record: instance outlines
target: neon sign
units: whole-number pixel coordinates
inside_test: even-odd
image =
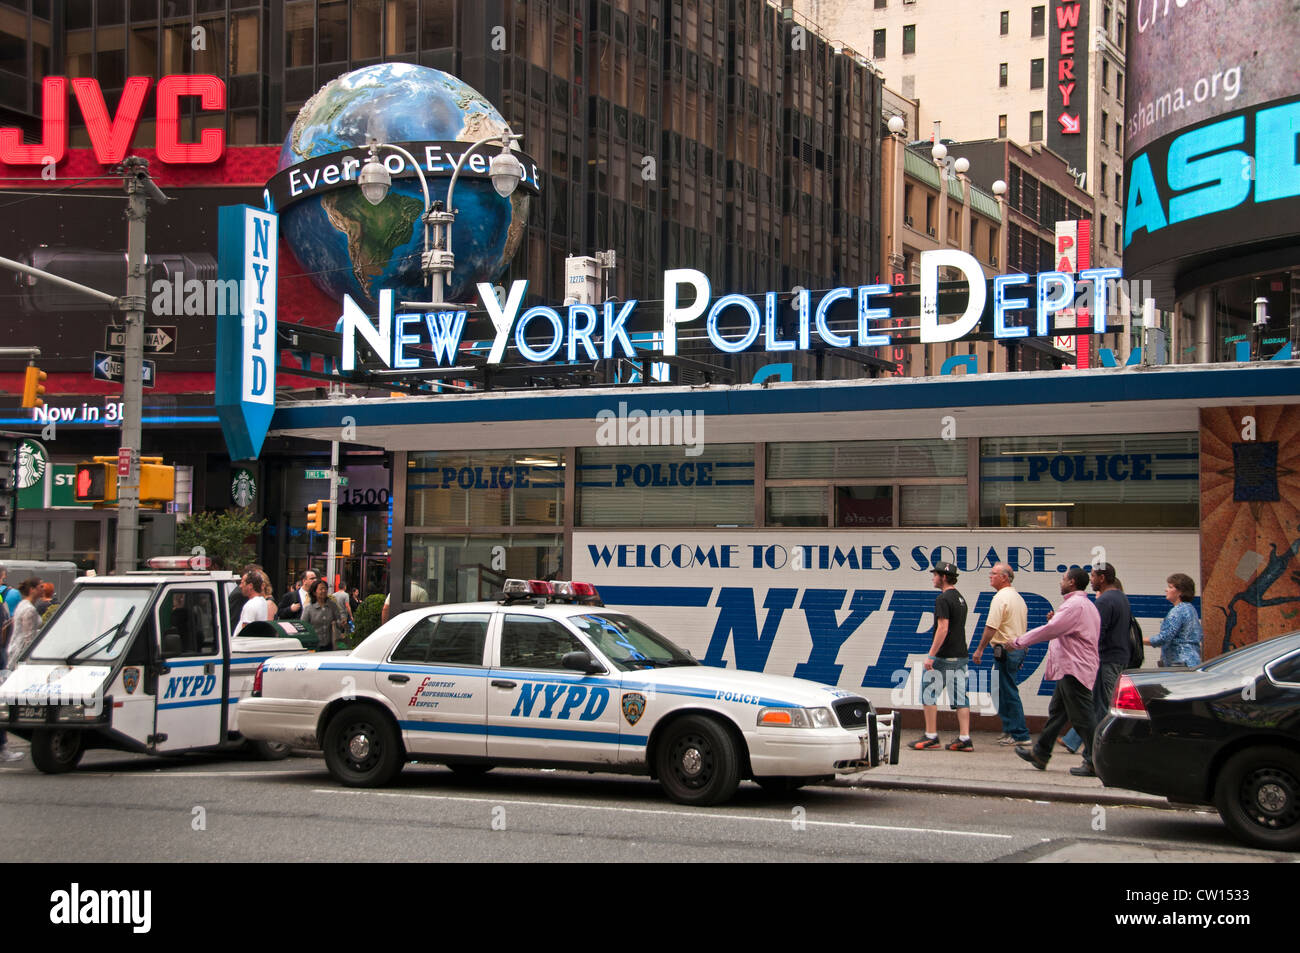
[[[203,129],[198,142],[182,142],[180,136],[180,100],[184,97],[198,97],[200,109],[218,111],[226,109],[226,84],[216,75],[166,75],[158,80],[156,95],[156,150],[159,161],[171,164],[199,164],[215,162],[224,154],[225,134],[223,129]],[[152,78],[145,76],[127,77],[116,113],[111,119],[99,81],[93,78],[74,78],[70,81],[97,161],[108,166],[123,161],[134,138]],[[67,153],[69,132],[68,77],[45,77],[42,81],[42,125],[40,142],[24,143],[22,130],[15,127],[0,128],[0,163],[11,165],[47,165],[61,161]]]
[[[722,353],[736,354],[756,347],[770,353],[812,349],[815,339],[829,347],[891,347],[891,308],[872,306],[894,291],[890,284],[831,288],[814,304],[811,291],[800,291],[793,300],[796,322],[792,336],[784,337],[778,319],[778,292],[755,296],[729,294],[713,299],[709,278],[696,269],[671,269],[664,273],[662,349],[666,355],[678,354],[678,328],[701,321],[710,343]],[[543,305],[522,309],[528,282],[519,279],[499,301],[490,283],[476,285],[484,311],[495,330],[487,364],[501,364],[512,338],[521,358],[532,363],[638,357],[627,332],[638,301],[606,302],[600,310],[594,305],[574,304],[560,310]],[[377,325],[349,296],[344,297],[340,326],[342,337],[341,370],[356,370],[358,335],[389,368],[414,369],[422,363],[411,350],[433,351],[438,364],[453,365],[460,349],[467,311],[397,312],[392,290],[381,290]],[[998,340],[1051,335],[1054,315],[1075,306],[1076,291],[1088,285],[1093,334],[1107,333],[1108,282],[1121,276],[1120,268],[1085,268],[1076,274],[1063,271],[995,276],[992,280],[992,334]],[[985,272],[969,253],[948,249],[920,253],[920,341],[925,344],[955,341],[972,333],[984,317],[989,298]],[[960,271],[969,290],[965,311],[953,321],[939,321],[939,269]],[[849,328],[832,327],[830,308],[845,301],[855,317]],[[1015,311],[1033,311],[1033,326],[1012,324],[1008,316]],[[722,315],[739,320],[739,337],[724,334]]]

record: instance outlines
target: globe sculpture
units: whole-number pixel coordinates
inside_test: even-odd
[[[280,154],[280,172],[304,160],[368,145],[372,140],[394,144],[455,139],[469,143],[509,129],[502,115],[473,88],[442,70],[389,62],[356,70],[327,83],[302,107]],[[394,289],[397,301],[428,301],[431,295],[420,265],[424,244],[424,199],[418,178],[393,176],[389,194],[373,207],[358,188],[341,188],[297,201],[282,210],[280,228],[290,248],[321,290],[337,301],[346,293],[368,310],[376,308],[379,289]],[[487,178],[471,178],[462,171],[454,195],[456,217],[452,233],[455,268],[443,298],[451,303],[475,300],[474,283],[498,279],[510,262],[522,238],[528,215],[528,194],[522,189],[501,198]],[[426,172],[431,201],[446,201],[451,174]],[[486,158],[500,150],[490,143],[476,151]],[[394,154],[381,150],[381,160]]]

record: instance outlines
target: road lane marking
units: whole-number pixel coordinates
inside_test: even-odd
[[[497,798],[328,789],[313,789],[313,793],[479,803],[586,810],[692,818],[749,821],[790,825],[790,817],[764,817],[747,815],[661,809],[646,809],[574,803],[516,800]],[[952,830],[865,824],[853,822],[838,822],[801,819],[800,824],[811,826],[911,833],[937,834],[994,839],[1012,839],[1013,835]]]

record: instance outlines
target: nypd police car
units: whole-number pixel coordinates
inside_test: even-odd
[[[371,787],[388,784],[408,760],[441,763],[468,775],[497,766],[565,767],[656,776],[673,801],[703,806],[729,800],[743,778],[779,790],[899,760],[893,715],[878,715],[861,696],[811,681],[704,666],[633,616],[604,608],[590,584],[509,580],[500,602],[444,605],[404,613],[387,622],[353,651],[277,657],[262,664],[251,695],[240,704],[240,730],[246,738],[322,749],[330,773],[346,786]]]

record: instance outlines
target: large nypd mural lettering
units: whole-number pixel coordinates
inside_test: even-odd
[[[962,570],[957,587],[971,607],[966,633],[972,649],[977,645],[994,594],[987,575],[994,563],[1007,562],[1015,571],[1015,586],[1028,603],[1030,627],[1042,624],[1061,600],[1059,585],[1063,570],[1103,559],[1114,564],[1141,625],[1153,633],[1169,607],[1163,595],[1166,575],[1199,565],[1199,535],[1194,531],[1040,533],[988,530],[966,532],[897,530],[876,533],[774,532],[683,534],[664,532],[574,533],[573,578],[598,580],[605,604],[630,611],[710,665],[799,677],[864,692],[877,706],[894,707],[919,705],[918,669],[929,649],[935,596],[930,569],[937,561],[952,561]],[[1032,647],[1020,675],[1020,691],[1028,714],[1045,714],[1053,684],[1042,678],[1046,644]],[[972,666],[972,688],[989,704],[991,653],[986,653],[982,667]]]

